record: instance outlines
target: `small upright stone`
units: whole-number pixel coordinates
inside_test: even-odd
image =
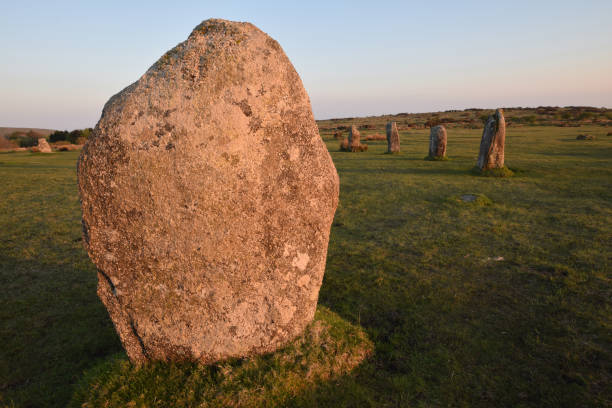
[[[367,151],[369,145],[365,144],[361,144],[360,139],[360,133],[356,126],[352,125],[349,130],[348,139],[344,139],[341,143],[340,149],[346,151],[356,152],[360,152]]]
[[[429,157],[435,159],[441,159],[446,156],[447,134],[445,127],[442,125],[439,125],[431,127],[430,132]]]
[[[354,125],[353,124],[349,130],[348,141],[350,150],[352,151],[358,151],[361,144],[360,141],[360,133],[356,126]]]
[[[345,137],[340,143],[340,151],[350,151],[349,143],[348,138]]]
[[[481,170],[495,169],[504,167],[505,130],[505,121],[502,109],[497,109],[496,112],[487,119],[483,132],[477,164],[477,167]]]
[[[45,138],[39,138],[37,147],[39,152],[44,153],[52,153],[52,150],[50,146]]]
[[[399,134],[396,122],[392,121],[387,123],[386,128],[386,136],[388,144],[388,148],[387,153],[400,153],[400,143]]]
[[[100,119],[82,151],[77,168],[82,217],[84,246],[98,270],[98,294],[106,307],[130,359],[137,362],[152,360],[197,360],[204,363],[273,351],[300,335],[314,316],[325,267],[330,228],[338,201],[339,182],[335,167],[318,130],[303,83],[279,44],[252,24],[213,19],[200,23],[185,40],[160,58],[140,79],[108,100]]]

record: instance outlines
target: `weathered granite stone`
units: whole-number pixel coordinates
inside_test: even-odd
[[[341,141],[340,146],[340,151],[349,151],[351,150],[349,146],[350,146],[349,143],[348,138],[345,138]]]
[[[397,127],[397,125],[395,121],[391,122],[388,122],[386,126],[386,136],[388,144],[388,153],[400,153],[400,144],[399,133]]]
[[[446,156],[447,134],[445,127],[441,125],[431,127],[430,133],[429,156],[433,158],[442,158]]]
[[[352,125],[350,129],[349,130],[348,138],[349,146],[350,147],[352,151],[356,151],[359,148],[360,144],[360,133],[356,126]]]
[[[45,138],[39,138],[38,141],[37,147],[37,151],[41,152],[42,153],[52,153],[52,151],[51,147]]]
[[[497,109],[496,112],[487,119],[483,132],[477,164],[477,167],[483,170],[495,168],[504,168],[505,127],[505,121],[502,109]]]
[[[318,131],[307,94],[296,71],[277,42],[251,24],[212,19],[199,24],[186,40],[162,56],[140,79],[109,100],[78,161],[78,180],[83,216],[84,245],[99,271],[98,293],[110,315],[131,360],[197,360],[205,362],[272,351],[298,336],[313,318],[324,271],[330,228],[338,201],[339,183],[335,168]]]

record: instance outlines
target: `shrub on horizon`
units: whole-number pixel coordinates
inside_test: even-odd
[[[56,131],[52,133],[49,137],[49,142],[53,143],[67,140],[67,135],[68,137],[69,132],[64,130],[65,131]]]

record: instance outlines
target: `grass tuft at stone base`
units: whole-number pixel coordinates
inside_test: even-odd
[[[501,168],[484,169],[484,170],[480,169],[477,165],[472,169],[472,173],[479,176],[490,177],[511,177],[515,175],[515,172],[505,166]]]
[[[432,156],[428,155],[424,157],[424,160],[429,161],[446,161],[451,160],[446,156]]]
[[[233,359],[206,366],[196,363],[169,363],[157,362],[139,366],[131,364],[124,353],[118,354],[89,370],[77,387],[69,406],[75,407],[176,406],[252,407],[267,406],[285,406],[294,398],[314,387],[318,381],[326,381],[347,374],[371,354],[374,346],[361,328],[351,324],[326,308],[319,306],[314,319],[302,336],[277,352],[246,359]]]

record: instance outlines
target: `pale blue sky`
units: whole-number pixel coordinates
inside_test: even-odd
[[[0,126],[15,126],[72,129],[95,125],[108,98],[139,78],[163,53],[185,39],[198,22],[212,17],[251,22],[278,40],[298,71],[310,96],[316,118],[374,115],[386,113],[433,111],[474,107],[568,105],[612,106],[612,1],[428,1],[346,1],[273,2],[257,1],[98,1],[0,1]]]

